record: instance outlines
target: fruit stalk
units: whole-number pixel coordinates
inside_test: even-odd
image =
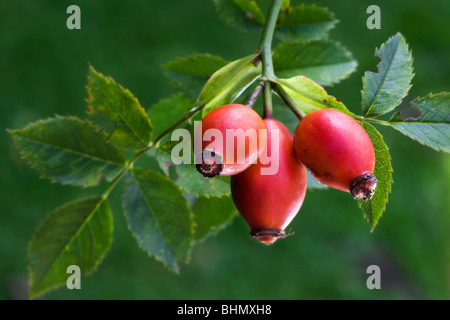
[[[261,92],[264,86],[264,82],[259,82],[255,90],[253,92],[247,103],[247,105],[251,108],[253,108],[253,106]]]
[[[272,119],[273,117],[272,98],[272,92],[271,83],[267,81],[264,85],[263,100],[264,109],[263,115],[263,119]]]

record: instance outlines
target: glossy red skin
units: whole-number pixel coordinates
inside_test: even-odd
[[[294,153],[293,144],[293,137],[290,131],[281,122],[271,119],[264,120],[268,135],[267,145],[268,151],[268,156],[272,156],[271,143],[271,131],[274,129],[279,129],[279,165],[278,172],[273,175],[261,175],[261,167],[270,167],[270,164],[264,165],[259,161],[240,174],[231,177],[231,190],[234,203],[240,213],[250,227],[252,231],[256,231],[269,229],[284,230],[296,215],[302,205],[306,191],[306,171],[304,167],[297,159]],[[275,241],[277,238],[266,237],[268,238],[258,238],[261,242],[269,244]]]
[[[220,141],[202,141],[202,151],[206,148],[211,151],[215,151],[222,157],[223,163],[223,169],[220,175],[225,176],[234,175],[243,171],[248,168],[251,164],[255,163],[260,154],[265,150],[267,140],[265,133],[260,137],[258,130],[265,129],[264,122],[257,112],[245,105],[237,104],[228,104],[215,109],[208,113],[202,120],[202,137],[206,130],[213,128],[220,130],[223,136],[222,152],[217,152]],[[235,163],[238,161],[233,161],[233,164],[227,164],[226,143],[226,129],[241,129],[245,132],[249,129],[253,129],[257,131],[257,147],[250,150],[248,139],[245,139],[245,163]],[[235,148],[234,156],[236,160],[237,154],[237,137],[234,142]],[[238,147],[242,148],[242,145]]]
[[[354,179],[366,172],[373,173],[375,164],[375,152],[371,141],[368,135],[361,125],[351,117],[339,111],[331,109],[322,109],[311,112],[301,120],[296,129],[294,135],[294,147],[299,160],[309,169],[314,177],[320,182],[333,188],[344,191],[350,192],[350,187]]]

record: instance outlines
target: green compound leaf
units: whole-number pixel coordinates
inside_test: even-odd
[[[381,46],[381,48],[376,50],[375,55],[382,60],[377,67],[378,73],[366,71],[363,78],[362,101],[362,110],[365,117],[376,117],[388,113],[401,103],[402,99],[406,96],[411,86],[410,83],[414,75],[412,65],[412,55],[404,38],[399,32]]]
[[[265,18],[256,2],[253,0],[213,0],[217,12],[221,20],[222,20],[228,25],[245,32],[254,32],[262,30],[262,26],[265,22]]]
[[[107,142],[104,134],[98,134],[90,124],[75,117],[58,117],[32,123],[22,129],[8,131],[13,135],[16,145],[22,156],[31,167],[39,171],[43,177],[57,183],[86,187],[97,185],[103,176],[109,182],[120,172],[124,165],[125,159],[123,153]]]
[[[173,125],[175,121],[182,118],[183,114],[193,107],[193,102],[185,97],[181,94],[177,94],[161,100],[156,104],[151,107],[148,113],[151,120],[153,124],[153,133],[154,137],[158,137],[162,133]]]
[[[258,54],[254,54],[232,62],[215,72],[208,81],[202,90],[197,100],[196,106],[205,106],[202,114],[203,118],[206,114],[214,109],[223,105],[233,103],[242,93],[246,89],[256,80],[261,76],[261,65],[258,61],[257,66],[254,65],[254,61]]]
[[[288,79],[276,79],[275,82],[282,87],[282,88],[296,105],[303,113],[307,114],[315,110],[329,108],[335,109],[345,113],[351,116],[355,116],[345,107],[343,103],[332,96],[328,95],[324,88],[312,80],[304,76],[298,76]]]
[[[111,246],[113,233],[113,220],[109,205],[106,199],[99,197],[94,197],[69,203],[57,209],[45,218],[35,232],[30,243],[28,257],[30,261],[29,268],[30,298],[34,298],[65,283],[70,275],[67,272],[67,268],[72,265],[77,265],[83,274],[87,274],[95,270]]]
[[[149,144],[152,134],[152,125],[145,111],[141,106],[137,98],[129,91],[118,84],[110,77],[106,77],[96,71],[91,65],[88,77],[88,97],[87,101],[88,105],[88,115],[90,120],[94,123],[98,130],[104,130],[112,126],[109,141],[113,144],[124,149],[139,149],[145,147]]]
[[[164,65],[165,70],[164,74],[169,80],[171,86],[185,94],[190,99],[195,100],[198,96],[205,83],[212,74],[227,64],[227,61],[220,57],[208,54],[194,54],[194,55],[182,58],[179,58]]]
[[[280,44],[273,54],[273,61],[275,72],[279,77],[287,78],[302,75],[311,79],[323,86],[330,86],[346,78],[355,71],[357,64],[348,50],[338,42],[330,40],[320,40],[316,41],[297,43],[287,42]]]
[[[376,160],[375,165],[374,174],[378,181],[376,189],[372,199],[366,202],[358,199],[358,205],[362,210],[366,219],[367,219],[371,226],[372,232],[384,212],[388,200],[388,196],[391,191],[391,184],[393,183],[392,174],[393,170],[391,164],[391,160],[388,148],[384,142],[382,136],[374,127],[367,123],[363,123],[363,126],[370,138],[374,147]]]
[[[175,183],[187,193],[191,194],[197,197],[217,197],[228,196],[231,194],[229,182],[221,179],[221,177],[217,177],[214,179],[205,178],[197,171],[194,164],[185,164],[183,163],[175,165],[173,163],[170,154],[162,152],[158,152],[156,156],[162,170],[168,175],[168,166],[174,166],[176,170],[177,176]]]
[[[195,202],[192,209],[195,216],[196,226],[194,237],[196,242],[200,242],[211,236],[216,234],[229,225],[237,214],[237,211],[231,198],[232,197],[212,198],[199,197]]]
[[[194,225],[192,213],[185,198],[180,190],[173,182],[163,175],[146,169],[134,168],[131,172],[135,180],[135,184],[131,185],[125,192],[122,203],[130,230],[141,247],[149,254],[175,272],[179,272],[178,260],[188,261],[190,254]]]
[[[333,13],[329,12],[327,8],[318,7],[314,5],[306,5],[302,4],[295,7],[290,7],[286,9],[280,14],[275,35],[282,41],[291,41],[300,42],[320,39],[326,36],[330,30],[334,27],[337,22],[334,17]]]
[[[393,115],[389,122],[390,126],[412,139],[437,151],[450,152],[450,93],[444,92],[437,94],[430,94],[423,98],[415,98],[410,104],[410,108],[416,111],[418,114],[412,117],[403,117],[401,111]]]

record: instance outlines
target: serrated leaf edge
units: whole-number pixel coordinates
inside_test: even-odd
[[[176,257],[173,253],[172,248],[168,246],[174,259],[175,263],[175,268],[173,268],[164,262],[161,258],[154,255],[143,248],[139,241],[136,241],[141,249],[146,252],[149,256],[153,258],[157,261],[161,263],[167,268],[179,275],[180,271],[178,264],[178,261],[182,261],[188,264],[192,250],[193,238],[195,227],[195,223],[194,216],[191,209],[189,207],[187,200],[184,196],[181,191],[180,191],[180,195],[184,200],[188,209],[189,218],[191,222],[191,226],[190,230],[191,234],[190,245],[186,255],[188,257],[184,260]],[[141,188],[138,180],[132,170],[130,172],[134,179],[133,183],[138,187],[147,205],[151,210],[153,212],[155,212],[148,200],[144,195]],[[157,174],[173,185],[179,190],[179,186],[177,185],[171,180],[166,176],[158,173],[152,170],[143,169]],[[136,236],[132,231],[129,223],[127,223],[128,227],[132,234],[135,239],[138,240]],[[161,226],[156,215],[153,215],[158,226]],[[166,241],[166,237],[161,228],[159,228],[165,239]],[[125,216],[128,222],[128,219],[126,215]]]
[[[329,39],[314,39],[316,40],[299,41],[301,42],[292,41],[284,42],[280,43],[278,47],[276,48],[274,52],[281,46],[287,43],[298,44],[304,44],[321,43],[321,42],[333,45],[336,45],[337,48],[343,50],[345,53],[345,57],[350,59],[344,62],[331,64],[313,65],[307,67],[297,68],[291,70],[297,70],[309,68],[333,66],[347,64],[352,63],[354,67],[344,75],[332,83],[323,86],[329,87],[333,87],[335,84],[339,84],[357,70],[358,65],[358,61],[354,59],[352,52],[347,49],[340,41]],[[318,85],[322,85],[319,82]],[[283,73],[283,71],[280,72]]]
[[[20,138],[28,140],[52,147],[57,149],[61,149],[74,154],[79,155],[85,158],[91,158],[99,162],[109,163],[116,166],[120,167],[124,167],[125,163],[125,157],[122,151],[111,144],[104,138],[104,143],[115,149],[118,155],[123,159],[123,163],[114,162],[107,159],[104,159],[93,156],[69,149],[54,145],[35,139],[30,138],[22,135],[21,133],[31,127],[38,124],[45,125],[46,122],[62,118],[66,118],[75,120],[79,122],[88,125],[92,129],[94,133],[99,134],[92,125],[89,121],[84,121],[74,116],[68,116],[66,117],[57,115],[54,117],[50,117],[33,122],[28,124],[24,127],[20,129],[6,129],[12,136],[15,143],[17,138],[16,136],[20,136]],[[40,173],[40,178],[49,180],[52,183],[57,183],[61,185],[67,185],[85,187],[90,187],[95,186],[99,184],[102,178],[107,179],[104,177],[99,177],[98,180],[93,183],[81,184],[76,184],[68,182],[63,182],[51,177],[44,175],[40,169],[34,164],[29,161],[26,152],[21,150],[20,148],[17,148],[22,159],[25,160],[28,165],[31,169],[35,170]]]
[[[173,60],[167,62],[163,65],[162,66],[163,69],[173,72],[181,73],[199,77],[203,77],[207,78],[206,76],[202,76],[189,73],[183,72],[177,70],[171,69],[169,65],[180,62],[190,59],[195,59],[198,57],[207,57],[221,59],[225,63],[224,66],[231,62],[227,60],[226,60],[222,57],[221,56],[208,53],[193,53],[192,55],[181,57],[177,57]]]
[[[143,146],[147,146],[151,140],[152,136],[151,131],[152,127],[151,120],[149,119],[145,109],[143,108],[138,99],[135,95],[131,93],[128,89],[117,83],[115,81],[111,76],[106,76],[99,72],[94,69],[93,66],[90,66],[90,72],[88,75],[88,83],[91,78],[93,81],[98,82],[97,80],[92,77],[92,75],[102,78],[106,81],[108,85],[113,85],[119,87],[123,92],[127,96],[133,100],[139,105],[139,109],[142,117],[146,120],[148,125],[150,129],[150,133],[148,137],[148,141],[142,140],[140,136],[136,132],[133,125],[131,127],[127,120],[122,115],[122,114],[114,109],[114,111],[126,125],[130,130],[134,136]],[[86,87],[88,92],[88,96],[87,100],[88,108],[87,112],[89,115],[94,107],[91,106],[92,90],[88,84]],[[99,90],[103,95],[105,99],[109,105],[114,105],[114,103],[111,103],[109,96],[104,93],[103,90]]]
[[[61,210],[74,203],[79,202],[90,200],[97,199],[99,200],[97,204],[87,218],[81,225],[78,229],[76,233],[70,238],[68,242],[64,248],[61,252],[62,253],[66,250],[68,245],[78,236],[81,231],[87,224],[91,220],[94,213],[97,212],[103,202],[105,202],[109,210],[108,210],[111,215],[111,222],[113,219],[111,209],[108,202],[106,198],[93,196],[95,197],[90,197],[79,199],[63,205],[57,208],[47,215],[41,222],[36,229],[28,245],[28,256],[27,254],[28,259],[32,257],[32,254],[29,249],[34,241],[35,235],[43,226],[46,220],[53,214],[57,211]],[[33,280],[31,276],[31,268],[32,267],[28,266],[29,284],[29,301],[43,295],[63,285],[64,284],[57,284],[39,292],[33,293],[31,291],[33,287]],[[110,242],[109,246],[106,250],[104,255],[96,261],[92,269],[84,274],[89,275],[96,271],[101,262],[103,261],[107,253],[110,248],[113,239],[111,234]],[[52,263],[49,270],[53,267],[54,264],[60,256],[60,254]],[[42,278],[40,282],[44,280],[47,275]]]
[[[379,58],[380,60],[376,67],[377,67],[377,72],[367,71],[364,74],[362,78],[363,88],[361,92],[362,97],[364,97],[364,91],[366,80],[366,74],[380,74],[380,65],[385,61],[380,57],[379,52],[386,46],[389,41],[398,36],[399,40],[394,53],[390,62],[388,69],[383,77],[383,80],[381,84],[378,88],[377,93],[371,103],[364,115],[364,117],[376,117],[382,115],[391,111],[400,104],[407,95],[409,91],[412,86],[411,82],[415,74],[413,72],[414,68],[412,66],[413,59],[412,55],[412,51],[409,46],[404,37],[399,31],[396,34],[392,36],[378,48],[376,48],[374,56]],[[372,114],[371,111],[373,107],[377,100],[378,96],[380,93],[390,69],[392,65],[392,61],[394,58],[401,43],[401,42],[405,42],[406,49],[410,55],[409,67],[411,71],[410,85],[407,89],[405,94],[400,100],[398,104],[392,107],[388,111],[381,113],[383,114],[378,113]],[[384,93],[387,95],[392,96],[391,94]]]
[[[387,204],[389,201],[389,194],[391,193],[392,189],[392,184],[394,183],[393,179],[392,174],[394,171],[392,167],[392,162],[391,164],[392,159],[389,152],[389,147],[384,142],[383,135],[374,127],[370,124],[368,123],[362,123],[365,125],[370,125],[380,136],[387,151],[389,155],[390,168],[389,173],[390,179],[390,183],[387,188],[386,200],[383,205],[381,209],[381,214],[375,222],[372,217],[368,217],[363,211],[364,217],[370,224],[372,229],[370,231],[372,234],[380,218],[382,218],[383,214],[385,211]],[[362,200],[358,200],[358,205],[361,209],[363,202]],[[366,132],[365,128],[364,129]],[[371,201],[373,200],[368,200]]]

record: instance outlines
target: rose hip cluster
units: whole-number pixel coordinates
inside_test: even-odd
[[[266,244],[270,244],[287,235],[285,229],[296,215],[304,201],[307,184],[306,167],[318,181],[332,188],[348,192],[356,199],[370,200],[378,183],[373,173],[375,164],[375,152],[369,136],[358,122],[342,112],[332,109],[320,109],[307,114],[299,123],[293,136],[283,123],[271,118],[263,119],[250,107],[238,104],[231,104],[214,109],[203,118],[201,129],[202,138],[209,129],[219,130],[225,138],[221,141],[202,139],[202,151],[197,162],[197,170],[205,176],[210,178],[218,175],[231,176],[231,191],[234,204],[251,229],[251,236]],[[226,129],[246,131],[250,129],[255,131],[257,143],[250,143],[248,139],[227,141]],[[278,170],[271,174],[264,174],[262,169],[270,167],[272,163],[264,163],[260,158],[263,152],[270,157],[271,161],[278,161]],[[239,148],[244,151],[245,161],[233,161]],[[231,155],[227,147],[230,142],[235,147]],[[267,134],[258,134],[265,129]],[[275,145],[278,150],[272,150]]]

